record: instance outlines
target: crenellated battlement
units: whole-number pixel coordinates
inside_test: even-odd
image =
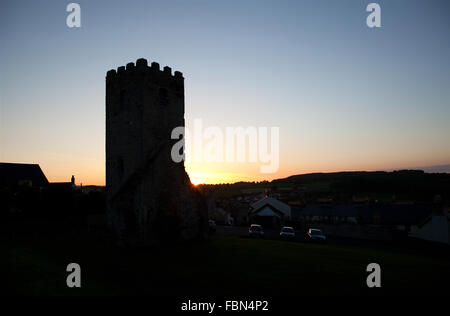
[[[172,71],[171,67],[165,66],[161,71],[159,63],[153,61],[149,67],[147,60],[143,58],[139,58],[136,63],[130,62],[125,66],[121,66],[116,69],[108,70],[106,78],[108,80],[114,80],[123,76],[130,76],[138,74],[152,76],[158,80],[161,79],[164,81],[169,80],[174,80],[178,82],[185,80],[181,71],[175,71],[172,75]]]

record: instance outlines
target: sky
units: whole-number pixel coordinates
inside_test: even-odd
[[[300,173],[360,170],[388,170],[450,164],[450,1],[403,0],[377,1],[381,8],[381,28],[368,28],[366,7],[371,1],[353,0],[333,1],[173,0],[159,1],[77,1],[81,8],[81,28],[69,28],[66,23],[68,1],[0,1],[0,162],[39,163],[49,181],[69,181],[74,174],[77,183],[105,185],[105,73],[142,57],[183,72],[185,79],[185,116],[187,129],[191,128],[195,119],[201,119],[204,126],[279,127],[279,169],[272,174],[260,173],[260,164],[252,162],[188,162],[185,168],[196,183],[210,183],[270,180]]]

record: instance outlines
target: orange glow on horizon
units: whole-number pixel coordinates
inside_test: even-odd
[[[200,184],[204,184],[204,180],[200,178],[190,178],[191,183],[195,186],[196,186]]]
[[[354,164],[350,167],[351,163],[346,163],[325,167],[325,164],[308,163],[304,162],[304,168],[300,168],[290,160],[288,163],[281,165],[279,170],[275,173],[269,174],[260,173],[258,165],[246,163],[240,164],[236,163],[230,164],[210,163],[186,163],[186,170],[193,185],[206,184],[218,184],[233,183],[241,181],[250,182],[270,181],[295,175],[319,172],[364,171],[391,170],[414,168],[420,164],[412,163],[397,163],[392,165],[387,162],[383,165],[379,165],[364,163]],[[105,186],[105,174],[104,163],[101,159],[95,160],[86,160],[73,158],[71,159],[49,159],[45,161],[22,161],[12,158],[10,162],[33,163],[39,164],[49,182],[70,182],[71,175],[75,175],[76,184]],[[438,161],[431,165],[446,165],[442,162]]]

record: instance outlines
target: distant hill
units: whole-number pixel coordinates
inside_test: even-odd
[[[417,197],[425,197],[429,198],[435,195],[440,195],[443,197],[450,198],[450,174],[444,173],[426,173],[421,170],[401,170],[389,172],[385,171],[367,172],[347,172],[325,173],[315,173],[298,175],[294,175],[286,178],[273,180],[272,183],[277,185],[286,184],[294,185],[299,187],[306,186],[311,186],[311,184],[322,184],[322,187],[327,187],[330,191],[346,193],[359,193],[376,192],[390,194],[400,194]]]
[[[381,201],[413,201],[419,203],[431,203],[437,195],[441,196],[443,203],[450,205],[450,173],[428,173],[421,170],[399,170],[397,171],[379,171],[371,172],[367,171],[301,174],[273,180],[270,182],[266,181],[256,182],[237,182],[233,184],[199,185],[199,189],[207,191],[214,190],[216,197],[230,197],[250,193],[260,193],[268,190],[273,192],[280,191],[300,190],[316,197],[334,197],[346,199],[356,196],[369,197]]]
[[[437,165],[433,166],[419,167],[413,169],[415,169],[422,170],[427,173],[450,173],[450,164],[446,164],[448,165]]]
[[[325,173],[313,173],[294,175],[284,178],[272,180],[272,183],[298,183],[320,181],[329,181],[347,179],[378,179],[380,180],[413,178],[416,179],[450,179],[450,174],[446,173],[436,173],[426,172],[423,170],[397,170],[393,171],[348,171]]]

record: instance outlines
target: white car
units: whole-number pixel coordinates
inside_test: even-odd
[[[281,229],[280,236],[281,238],[286,239],[291,239],[295,238],[295,230],[291,227],[284,227]]]
[[[309,229],[307,235],[307,239],[311,241],[326,241],[326,237],[322,232],[320,229]]]

